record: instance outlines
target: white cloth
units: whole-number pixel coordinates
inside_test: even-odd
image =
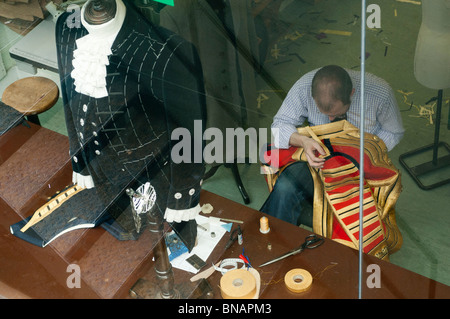
[[[75,185],[76,184],[81,187],[88,189],[95,187],[94,182],[91,176],[89,175],[82,175],[78,173],[74,172],[73,171],[72,181]]]
[[[112,54],[111,47],[116,37],[122,26],[126,12],[126,7],[121,0],[116,0],[116,13],[113,19],[103,24],[97,25],[91,25],[85,21],[84,17],[85,7],[89,2],[84,5],[81,11],[81,21],[83,25],[89,33],[76,41],[76,48],[73,53],[74,58],[72,64],[74,68],[71,75],[74,80],[75,90],[80,93],[96,98],[106,97],[108,94],[106,87],[106,67],[109,63],[108,56]]]
[[[180,210],[176,210],[168,208],[167,207],[165,211],[164,218],[165,220],[170,223],[175,222],[179,223],[183,221],[187,221],[195,219],[201,210],[201,208],[199,204],[198,205],[189,209]]]

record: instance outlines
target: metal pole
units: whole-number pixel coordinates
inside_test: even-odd
[[[437,165],[438,159],[439,136],[440,129],[441,111],[443,95],[443,90],[441,89],[439,90],[438,91],[438,98],[436,111],[435,130],[434,141],[433,152],[433,156],[432,161],[433,165]]]
[[[361,103],[360,126],[360,187],[359,202],[360,200],[359,223],[359,269],[358,292],[358,296],[360,300],[362,297],[362,277],[363,271],[362,267],[363,247],[363,202],[364,180],[364,137],[365,115],[365,55],[366,57],[365,48],[365,35],[366,13],[366,1],[362,0],[361,15],[361,62]]]

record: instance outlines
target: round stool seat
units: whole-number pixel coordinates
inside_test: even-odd
[[[29,77],[18,80],[8,86],[4,91],[2,97],[2,102],[15,109],[25,115],[37,115],[51,108],[57,101],[59,97],[59,90],[57,85],[51,80],[46,77]]]

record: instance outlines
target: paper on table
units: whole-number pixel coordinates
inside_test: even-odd
[[[199,227],[197,234],[198,242],[196,246],[194,247],[190,253],[185,253],[179,256],[171,261],[172,267],[183,270],[188,271],[192,273],[196,273],[200,270],[198,270],[186,261],[186,259],[195,254],[203,260],[206,261],[214,249],[217,244],[226,232],[226,230],[220,225],[224,225],[225,223],[215,220],[211,220],[207,217],[199,215],[196,218],[197,224],[201,225],[208,223],[210,228],[206,231]],[[215,237],[210,236],[213,231],[215,233]]]

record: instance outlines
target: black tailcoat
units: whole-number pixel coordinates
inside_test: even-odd
[[[130,185],[134,189],[148,181],[154,186],[157,194],[157,207],[162,215],[166,208],[181,210],[192,208],[198,204],[204,167],[203,163],[194,161],[194,142],[198,151],[203,149],[202,136],[194,140],[194,120],[204,122],[206,116],[202,72],[197,53],[191,43],[166,29],[153,25],[126,3],[126,16],[122,27],[112,45],[106,79],[107,97],[94,98],[75,91],[74,81],[70,74],[73,69],[72,62],[77,39],[87,34],[85,27],[75,28],[68,20],[70,13],[62,14],[56,24],[57,53],[61,85],[73,170],[78,173],[92,176],[95,187],[81,192],[68,208],[58,210],[32,228],[47,242],[59,232],[82,224],[92,227],[100,223],[107,210],[115,207],[119,212],[130,203],[124,192]],[[188,129],[191,134],[192,158],[191,162],[174,163],[171,154],[172,146],[180,141],[171,139],[172,130],[179,127]],[[172,224],[186,239],[188,248],[192,249],[196,234],[196,221]],[[77,220],[69,222],[75,215]]]

